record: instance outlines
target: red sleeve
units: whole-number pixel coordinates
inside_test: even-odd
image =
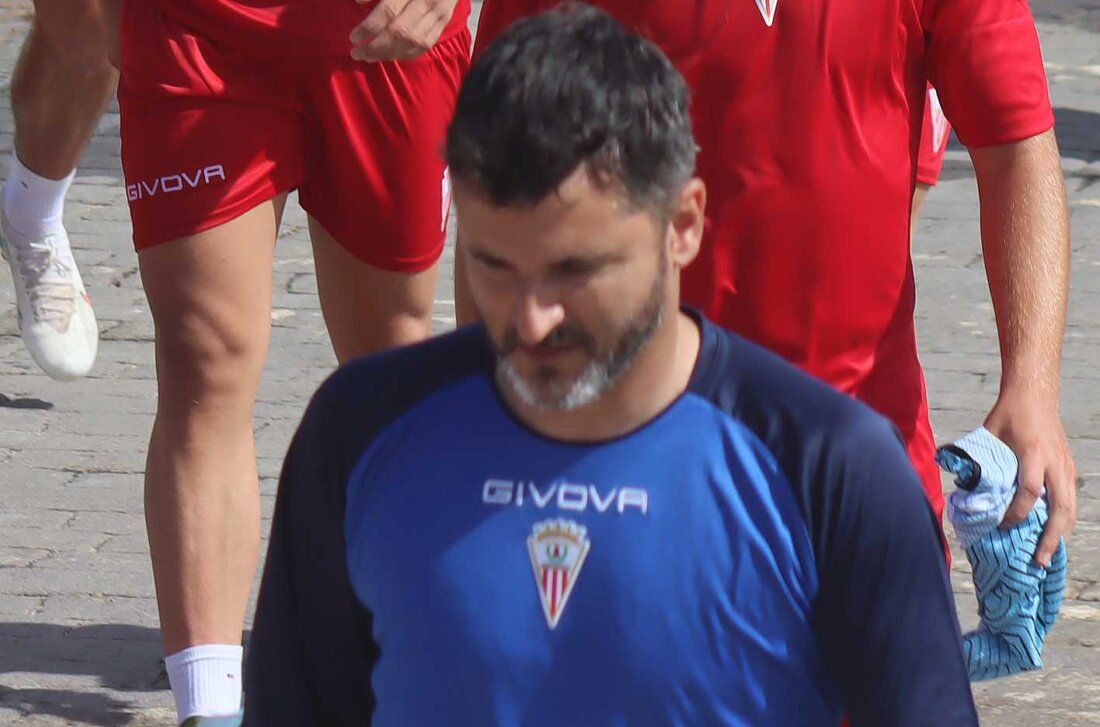
[[[1054,122],[1037,33],[1027,0],[924,0],[922,20],[928,40],[929,77],[960,140],[967,146],[978,147],[998,145],[1026,139],[1051,129]]]

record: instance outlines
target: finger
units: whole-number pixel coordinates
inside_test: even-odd
[[[376,35],[363,38],[352,51],[353,58],[364,61],[395,60],[403,57],[417,48],[417,33],[426,16],[430,15],[431,9],[424,0],[411,0],[397,14],[390,19],[384,29]]]
[[[1065,544],[1060,543],[1052,558],[1051,564],[1043,581],[1042,594],[1042,601],[1040,611],[1041,619],[1048,631],[1054,622],[1064,597],[1066,581],[1067,551]]]
[[[408,5],[405,9],[381,34],[353,51],[353,57],[367,61],[401,60],[415,58],[430,50],[438,36],[432,33],[438,22],[438,14],[427,8],[423,2],[417,0]]]
[[[1050,513],[1036,552],[1035,561],[1043,567],[1049,567],[1062,539],[1071,532],[1076,523],[1076,493],[1072,465],[1068,464],[1049,474],[1048,497]]]
[[[359,25],[354,28],[350,35],[350,40],[353,46],[359,46],[369,41],[384,31],[405,9],[410,0],[381,0],[378,4]]]
[[[435,19],[434,21],[431,16],[428,16],[423,30],[418,31],[422,42],[415,48],[411,48],[408,53],[400,58],[403,60],[412,60],[430,51],[436,44],[449,23],[449,18],[445,18],[441,20]]]
[[[352,50],[352,57],[360,61],[373,62],[398,60],[403,58],[410,53],[413,42],[406,35],[409,31],[402,29],[388,29],[369,42],[362,45]]]
[[[1035,563],[1044,568],[1050,567],[1054,553],[1062,541],[1062,537],[1067,527],[1066,518],[1051,516],[1047,521],[1034,558]]]
[[[440,16],[432,27],[429,33],[430,46],[433,47],[438,43],[440,38],[449,25],[451,20],[451,16]]]
[[[1034,450],[1019,455],[1020,464],[1017,491],[1001,523],[1001,527],[1009,527],[1017,524],[1025,519],[1031,511],[1037,499],[1041,496],[1044,480],[1045,463],[1039,454]]]

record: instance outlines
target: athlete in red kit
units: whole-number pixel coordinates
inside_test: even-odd
[[[430,334],[431,312],[450,194],[441,149],[462,75],[469,64],[469,0],[124,0],[121,12],[120,53],[123,163],[141,273],[155,323],[159,399],[146,470],[146,514],[168,671],[181,722],[230,717],[240,710],[241,633],[260,541],[259,497],[251,412],[269,340],[273,248],[287,193],[295,188],[309,217],[321,307],[339,361],[391,346],[416,341]]]
[[[973,161],[981,194],[983,247],[1003,358],[1001,392],[985,423],[1021,457],[1021,487],[1005,523],[1020,521],[1046,486],[1053,514],[1035,557],[1045,565],[1076,520],[1075,471],[1059,412],[1060,361],[1068,286],[1068,218],[1050,102],[1036,30],[1027,3],[1020,0],[874,0],[862,3],[776,0],[598,0],[593,3],[656,42],[681,70],[693,91],[693,126],[700,148],[698,172],[708,186],[709,234],[698,259],[684,272],[683,296],[717,322],[770,348],[888,416],[900,430],[934,508],[942,513],[943,500],[913,319],[915,288],[910,253],[910,213],[929,80]],[[555,0],[485,0],[474,57],[516,18],[555,6]],[[462,276],[463,250],[456,263],[456,299],[460,321],[474,316]]]

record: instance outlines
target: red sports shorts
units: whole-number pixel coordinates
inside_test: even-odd
[[[386,270],[414,273],[436,263],[443,248],[450,196],[442,149],[461,79],[469,64],[470,34],[464,29],[414,61],[366,63],[296,48],[293,42],[269,52],[227,46],[194,33],[141,0],[124,2],[121,36],[121,77],[118,96],[121,110],[122,159],[137,250],[220,226],[280,193],[297,188],[302,207],[349,251],[367,263]]]

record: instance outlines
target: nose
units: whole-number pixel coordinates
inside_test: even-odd
[[[533,346],[539,344],[564,321],[564,308],[561,303],[548,297],[546,291],[532,290],[525,293],[519,301],[513,316],[513,323],[521,344],[527,346]]]

